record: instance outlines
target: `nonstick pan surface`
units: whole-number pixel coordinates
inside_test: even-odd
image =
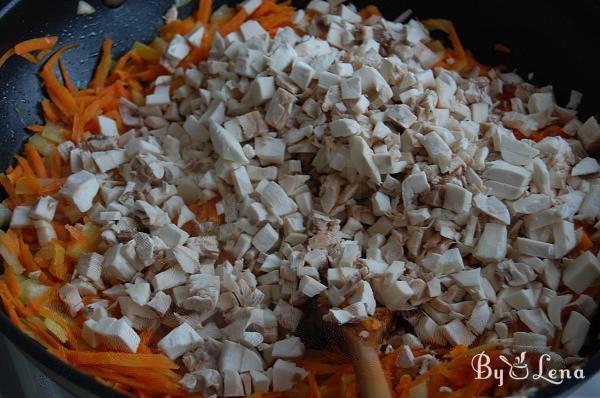
[[[471,1],[467,0],[451,1],[353,1],[358,7],[375,3],[387,19],[393,19],[410,7],[418,18],[444,18],[452,20],[465,47],[472,50],[477,60],[486,65],[504,65],[524,76],[532,73],[532,83],[538,85],[553,84],[559,105],[566,104],[571,88],[585,93],[580,108],[580,119],[596,115],[600,107],[600,77],[597,51],[600,40],[600,2],[589,0],[566,2],[533,0]],[[114,40],[113,54],[118,56],[127,51],[136,40],[146,42],[155,36],[157,28],[163,23],[162,16],[173,0],[128,0],[120,7],[113,9],[105,7],[99,0],[89,0],[98,12],[88,16],[76,16],[77,1],[71,0],[0,0],[0,52],[23,40],[44,35],[57,35],[60,39],[59,44],[80,43],[78,47],[62,56],[76,86],[83,86],[89,79],[94,69],[103,38],[110,38]],[[4,170],[20,150],[28,135],[24,129],[26,125],[41,122],[39,104],[42,97],[42,90],[36,73],[39,68],[18,57],[13,57],[0,70],[0,169]],[[123,395],[77,371],[48,353],[42,346],[19,331],[0,309],[0,332],[4,334],[38,366],[58,383],[78,396],[119,397]],[[597,340],[600,324],[598,316],[591,326],[589,342],[581,353],[591,358],[583,370],[587,380],[600,369],[599,345]],[[561,396],[577,384],[578,380],[566,380],[563,384],[542,389],[534,394],[539,397]],[[511,49],[509,54],[497,52],[493,47],[497,42]],[[180,10],[180,15],[188,16],[196,0]],[[216,7],[226,2],[216,0]]]

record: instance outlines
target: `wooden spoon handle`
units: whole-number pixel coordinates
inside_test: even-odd
[[[360,398],[392,398],[391,392],[377,353],[374,347],[367,344],[359,337],[351,331],[344,330],[344,333],[349,351],[357,377],[357,381],[360,389]]]

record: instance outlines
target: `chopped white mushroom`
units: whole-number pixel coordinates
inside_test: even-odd
[[[100,185],[94,174],[92,174],[87,171],[83,170],[69,176],[66,181],[64,186],[61,188],[60,193],[71,201],[78,208],[80,212],[85,212],[92,208],[94,198],[100,189]]]
[[[157,343],[157,347],[166,355],[173,360],[178,358],[185,353],[195,348],[203,342],[202,338],[188,323],[183,323],[171,331]]]
[[[575,259],[570,261],[564,271],[562,280],[564,284],[576,293],[581,293],[595,282],[600,276],[600,260],[589,251],[585,251]]]
[[[593,116],[582,124],[574,111],[582,96],[574,92],[566,108],[557,105],[551,87],[538,88],[514,74],[489,70],[485,77],[472,70],[452,71],[438,65],[441,55],[424,25],[404,14],[395,22],[374,15],[363,21],[355,6],[339,0],[313,0],[290,18],[291,26],[272,30],[250,18],[225,36],[210,33],[200,22],[160,45],[162,70],[145,97],[119,101],[119,117],[99,115],[79,142],[65,141],[51,123],[29,141],[47,158],[53,142],[71,173],[58,193],[22,203],[10,199],[0,206],[0,219],[19,231],[0,233],[0,255],[19,276],[25,305],[41,292],[40,271],[25,272],[26,258],[13,250],[15,238],[24,237],[36,259],[44,262],[52,241],[63,234],[59,224],[68,224],[74,242],[82,236],[97,246],[67,245],[64,255],[77,261],[76,268],[58,293],[70,316],[85,315],[81,338],[91,346],[135,353],[141,339],[135,332],[159,326],[166,332],[157,347],[170,358],[181,361],[185,374],[178,383],[189,392],[206,396],[240,396],[288,390],[308,374],[290,361],[302,358],[306,348],[295,332],[302,327],[304,302],[319,300],[326,321],[355,324],[374,315],[378,305],[403,314],[415,331],[389,337],[386,352],[398,348],[397,365],[413,375],[424,373],[448,352],[442,346],[500,342],[513,351],[547,351],[574,360],[585,341],[597,303],[583,292],[600,281],[600,261],[597,253],[573,251],[584,238],[597,242],[600,216],[600,164],[592,157],[600,148],[600,126]],[[210,55],[198,63],[181,62],[207,43],[211,35]],[[263,0],[245,0],[238,8],[248,16],[263,8]],[[551,125],[565,133],[538,139],[533,133]],[[412,389],[412,396],[426,395],[426,382]],[[177,7],[168,9],[165,21],[177,19]],[[84,306],[82,296],[106,297]],[[532,332],[514,332],[515,321],[523,324]],[[415,359],[412,349],[433,348]],[[29,244],[28,230],[34,227],[37,241]],[[233,9],[222,8],[214,12],[217,19]],[[514,89],[514,97],[506,101],[506,85]],[[17,179],[17,195],[26,186]],[[568,309],[568,322],[560,315]]]
[[[600,172],[600,166],[597,160],[592,158],[586,157],[576,164],[571,171],[571,176],[580,176],[584,175],[593,174]]]
[[[590,327],[590,322],[582,315],[576,311],[572,311],[566,324],[562,334],[561,341],[569,355],[577,355],[585,342],[588,331]]]

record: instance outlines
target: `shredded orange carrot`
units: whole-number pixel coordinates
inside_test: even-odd
[[[63,62],[62,59],[59,59],[58,64],[59,62],[59,66],[63,80],[65,84],[65,85],[70,92],[73,93],[77,92],[77,90],[74,85]]]
[[[368,5],[360,10],[358,13],[361,17],[363,20],[367,19],[371,16],[376,15],[376,16],[380,16],[382,15],[380,11],[377,6],[373,5]]]
[[[102,54],[98,66],[94,75],[89,85],[92,88],[96,88],[103,87],[109,74],[112,61],[111,54],[111,48],[113,43],[111,39],[104,39],[102,47]]]
[[[36,175],[40,178],[47,178],[48,176],[42,157],[34,146],[30,144],[26,144],[24,150],[27,157],[28,161]]]
[[[57,78],[54,70],[61,55],[65,51],[73,47],[75,45],[70,45],[61,48],[50,57],[42,69],[40,75],[45,85],[51,100],[58,110],[65,116],[70,119],[78,112],[78,108],[72,95],[67,88],[60,83]]]
[[[594,245],[588,234],[584,231],[582,231],[581,241],[579,243],[577,247],[577,249],[583,252],[592,249]]]
[[[229,21],[222,25],[220,29],[219,28],[219,32],[223,37],[230,33],[237,31],[240,27],[246,20],[248,16],[244,9],[240,9]]]
[[[17,55],[23,58],[32,64],[36,65],[38,62],[37,58],[33,55],[29,53],[23,53]]]
[[[15,45],[14,48],[15,54],[20,55],[25,53],[29,53],[33,51],[45,50],[52,49],[56,44],[58,40],[58,36],[49,36],[47,37],[43,37],[26,40]]]
[[[6,295],[1,289],[0,292],[0,299],[2,300],[3,306],[11,321],[17,327],[22,330],[24,329],[24,325],[23,325],[19,316],[16,311],[14,304],[10,302],[9,298]]]
[[[55,105],[50,101],[47,99],[45,99],[41,101],[42,110],[44,115],[44,119],[47,121],[57,123],[60,121],[60,117],[59,112]]]
[[[3,54],[0,58],[0,67],[2,67],[6,62],[6,61],[14,55],[15,55],[15,51],[14,48],[10,48],[5,52]]]
[[[494,49],[499,52],[508,53],[506,54],[511,53],[511,49],[505,45],[500,43],[495,43],[494,45]]]
[[[48,55],[52,52],[52,49],[44,49],[46,50],[39,51],[37,55],[35,56],[37,61],[40,62]]]
[[[66,356],[70,362],[81,365],[91,365],[96,366],[103,365],[105,366],[110,365],[128,367],[150,368],[161,369],[177,369],[179,366],[162,354],[133,354],[118,352],[75,351],[66,351]]]
[[[196,20],[204,25],[207,25],[209,21],[211,12],[212,10],[212,0],[200,0],[199,3],[198,10],[196,16]]]
[[[18,281],[17,277],[12,268],[13,267],[6,267],[4,271],[4,274],[7,287],[10,292],[14,297],[18,297],[21,291],[19,282]]]
[[[26,126],[26,129],[32,132],[36,133],[40,133],[43,131],[44,127],[44,126],[37,124],[34,124]]]

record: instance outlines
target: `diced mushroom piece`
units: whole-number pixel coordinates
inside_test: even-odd
[[[506,225],[509,225],[511,218],[508,209],[504,203],[497,198],[493,196],[486,196],[482,194],[477,194],[474,198],[474,203],[476,207],[484,213],[500,221]]]
[[[455,184],[450,183],[445,185],[444,203],[443,206],[445,208],[453,211],[457,213],[465,213],[469,211],[471,207],[472,196],[471,192]]]
[[[41,246],[45,246],[53,240],[57,238],[57,235],[52,224],[45,220],[34,220],[32,223],[36,231],[36,235],[38,242]]]
[[[593,255],[590,251],[586,251],[573,260],[569,262],[563,273],[562,282],[569,288],[576,293],[581,293],[595,282],[600,276],[600,262],[597,257]]]
[[[423,172],[418,172],[410,175],[406,177],[402,183],[402,195],[403,201],[405,208],[409,208],[412,201],[417,195],[427,191],[431,188],[427,180],[426,174]]]
[[[185,353],[196,348],[203,342],[203,338],[187,323],[183,323],[171,331],[157,343],[157,347],[168,357],[173,360],[178,358]]]
[[[301,357],[304,355],[305,349],[304,345],[299,337],[294,336],[286,339],[280,340],[276,342],[272,345],[271,354],[272,358],[292,359],[296,359]]]
[[[161,316],[164,316],[170,308],[172,300],[171,297],[162,291],[158,290],[154,295],[150,301],[148,301],[147,306],[151,308]]]
[[[254,392],[268,392],[270,385],[270,378],[263,373],[254,370],[250,370],[250,374],[252,381],[252,385]]]
[[[576,311],[572,311],[562,333],[561,342],[569,355],[577,355],[585,342],[591,323],[582,315]]]
[[[297,206],[287,195],[281,186],[273,181],[269,181],[260,188],[262,189],[256,188],[260,196],[262,203],[276,215],[281,216],[292,213],[297,210]]]
[[[92,208],[93,200],[100,188],[100,186],[94,174],[84,170],[70,175],[67,179],[64,186],[60,189],[60,194],[66,197],[75,205],[76,205],[80,212],[85,212]]]
[[[83,302],[78,290],[75,285],[71,283],[67,283],[60,288],[58,293],[61,300],[67,306],[69,310],[69,314],[74,318],[80,310],[83,309]]]
[[[362,129],[360,125],[355,120],[351,119],[347,119],[338,119],[330,123],[330,130],[333,137],[347,137],[356,135],[360,133]]]
[[[589,157],[586,157],[580,161],[577,165],[575,165],[571,171],[571,176],[579,176],[593,174],[600,172],[600,166],[597,160]]]
[[[374,154],[372,150],[364,140],[364,139],[357,135],[349,137],[350,151],[350,159],[354,168],[362,175],[371,178],[377,185],[381,184],[381,178],[380,173],[373,159]]]
[[[154,231],[154,235],[161,239],[169,248],[174,248],[183,245],[190,235],[174,224],[169,223],[162,226]]]
[[[17,206],[13,209],[10,222],[9,227],[18,229],[19,228],[27,228],[33,226],[33,221],[30,217],[32,206]]]
[[[554,258],[554,245],[548,243],[526,238],[518,237],[515,243],[515,247],[521,254],[528,255],[543,258]]]
[[[311,277],[304,275],[301,279],[299,283],[299,289],[302,293],[308,297],[313,297],[321,293],[327,289],[327,287],[315,279]]]
[[[242,104],[250,107],[254,107],[258,106],[262,104],[273,97],[275,93],[275,84],[273,76],[266,76],[264,77],[257,77],[249,86],[246,93],[242,99]]]
[[[267,108],[265,119],[266,123],[278,130],[282,130],[286,125],[292,112],[293,106],[296,101],[296,96],[293,94],[281,88],[278,88]]]
[[[170,268],[166,270],[157,274],[152,278],[151,282],[155,290],[167,290],[177,286],[183,285],[187,280],[187,275],[182,270],[175,268]]]
[[[453,346],[460,345],[470,346],[475,341],[476,337],[465,326],[462,321],[456,319],[446,324],[439,327],[440,331],[443,335]]]
[[[379,288],[378,295],[379,300],[390,310],[401,310],[406,304],[409,299],[413,296],[414,292],[407,282],[400,280],[402,281],[397,281],[387,284],[385,284]]]
[[[279,301],[274,310],[272,311],[277,318],[279,325],[285,329],[292,332],[296,330],[302,316],[302,312],[300,309],[296,308],[284,301]]]
[[[577,241],[575,233],[575,226],[573,223],[566,221],[561,221],[553,223],[552,228],[554,240],[554,258],[561,259],[574,249],[577,245]]]
[[[275,244],[279,239],[279,235],[277,231],[268,223],[258,231],[252,240],[252,243],[257,250],[262,253],[269,251]]]
[[[129,281],[135,275],[136,271],[134,268],[123,254],[124,245],[118,243],[108,249],[104,255],[103,268],[107,274],[122,281]]]
[[[304,369],[297,367],[294,363],[286,361],[282,359],[278,359],[273,366],[272,380],[273,386],[273,391],[276,392],[286,391],[291,389],[295,383],[305,378],[309,374]]]
[[[484,172],[482,177],[501,183],[516,187],[522,187],[528,185],[532,177],[532,173],[524,167],[515,166],[502,160],[497,160],[490,163]]]
[[[214,149],[219,155],[223,159],[232,161],[238,163],[245,164],[249,162],[239,142],[232,133],[222,127],[214,121],[210,121],[210,136]]]
[[[490,320],[492,315],[492,311],[490,307],[486,301],[479,301],[474,307],[468,320],[467,325],[470,330],[477,335],[481,335],[485,330]]]
[[[404,369],[411,368],[415,365],[415,359],[411,349],[408,345],[401,345],[398,350],[398,354],[396,359],[396,363],[399,367]]]
[[[245,394],[244,389],[240,375],[237,371],[229,369],[223,370],[223,397],[231,397],[244,396]]]
[[[353,290],[352,294],[348,298],[348,303],[355,304],[359,303],[364,304],[367,314],[372,315],[375,313],[376,303],[371,285],[365,281],[360,281]]]
[[[314,69],[310,66],[304,62],[300,61],[296,61],[293,65],[291,70],[290,77],[298,86],[304,89],[308,87],[314,76]]]
[[[255,148],[256,156],[262,161],[266,163],[283,164],[285,157],[285,149],[286,145],[284,140],[267,136],[263,137],[255,137]]]
[[[92,157],[96,165],[100,171],[104,173],[108,171],[112,170],[118,167],[127,161],[126,152],[124,149],[114,149],[114,150],[94,152],[92,153]]]
[[[563,295],[559,295],[551,297],[548,302],[547,309],[548,317],[551,322],[555,326],[559,329],[562,329],[562,325],[561,314],[562,310],[568,305],[572,298],[572,294],[567,294]]]
[[[495,223],[486,223],[483,231],[472,254],[481,261],[489,262],[500,261],[505,258],[507,250],[507,228],[503,225]]]
[[[549,338],[553,338],[555,333],[555,328],[549,320],[543,310],[539,308],[534,309],[525,309],[517,311],[517,314],[519,318],[532,332],[542,334]]]
[[[373,210],[373,214],[377,216],[381,216],[392,212],[391,202],[389,196],[380,191],[378,191],[372,196],[371,201],[372,206]]]
[[[38,201],[31,209],[29,216],[32,220],[44,220],[50,222],[53,220],[57,207],[58,201],[50,196],[43,196]]]
[[[125,318],[117,319],[109,317],[105,317],[96,322],[92,327],[93,331],[104,345],[111,350],[124,351],[135,353],[141,340],[137,333],[132,329]]]
[[[102,115],[99,115],[97,118],[99,129],[101,134],[106,137],[115,137],[119,136],[119,133],[116,121],[115,120]]]
[[[164,55],[166,59],[171,67],[177,67],[182,60],[188,55],[191,50],[190,46],[187,44],[186,39],[182,36],[177,33],[169,43],[165,51]]]
[[[201,25],[196,27],[185,36],[185,37],[190,44],[195,47],[197,48],[201,47],[203,36],[204,38],[205,30],[204,26]]]
[[[580,140],[585,148],[588,152],[592,153],[600,149],[600,127],[596,119],[592,116],[577,129],[577,136]]]
[[[94,282],[100,282],[104,258],[103,256],[97,253],[85,253],[81,254],[78,260],[77,271],[79,275],[84,277]]]
[[[592,184],[583,201],[580,207],[578,212],[578,216],[583,219],[589,219],[600,218],[600,184],[592,183]]]

